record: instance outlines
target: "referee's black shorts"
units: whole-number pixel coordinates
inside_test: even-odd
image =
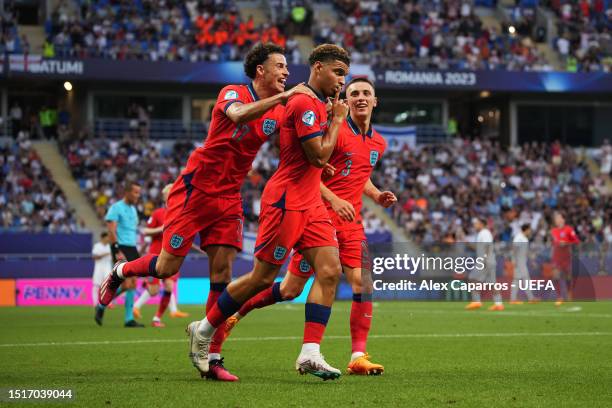
[[[123,254],[125,257],[127,261],[132,261],[139,258],[140,256],[138,251],[136,247],[135,246],[131,246],[119,245],[119,249]],[[112,251],[113,259],[113,263],[117,262],[117,253],[114,251]]]

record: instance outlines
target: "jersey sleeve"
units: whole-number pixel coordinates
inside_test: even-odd
[[[96,243],[93,247],[92,251],[92,255],[94,256],[98,256],[106,254],[105,253],[103,246]]]
[[[148,219],[147,222],[147,227],[150,228],[154,228],[158,227],[162,225],[160,222],[159,215],[159,211],[155,210]]]
[[[237,102],[242,103],[247,103],[246,99],[241,91],[241,87],[238,85],[228,85],[221,90],[217,98],[216,105],[224,114],[229,107],[233,104]]]
[[[382,156],[386,152],[388,145],[387,147],[387,142],[385,138],[381,135],[379,133],[380,140],[381,138],[382,145],[380,155]]]
[[[568,243],[573,243],[571,244],[579,243],[580,241],[574,229],[573,228],[569,228],[568,231]]]
[[[296,134],[301,143],[313,138],[318,137],[323,135],[323,131],[320,125],[322,118],[319,118],[317,112],[317,108],[314,100],[306,95],[302,95],[300,94],[291,99],[287,105],[288,112],[291,119],[296,130]]]
[[[119,220],[119,213],[118,209],[116,205],[112,205],[108,210],[106,215],[105,217],[105,221],[109,221],[118,222]]]

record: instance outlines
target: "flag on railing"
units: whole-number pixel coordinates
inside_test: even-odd
[[[417,131],[417,126],[410,126],[398,127],[379,125],[374,125],[374,128],[384,137],[387,142],[387,149],[391,151],[400,151],[407,147],[412,149],[416,147]]]

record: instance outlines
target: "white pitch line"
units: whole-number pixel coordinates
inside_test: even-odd
[[[481,337],[548,337],[552,336],[561,337],[584,336],[612,336],[612,332],[546,332],[532,333],[528,332],[514,333],[441,333],[419,334],[406,334],[370,335],[369,338],[384,339],[436,338],[458,338]],[[58,342],[24,343],[0,343],[0,348],[23,347],[69,346],[121,345],[138,344],[181,343],[187,342],[186,338],[184,339],[151,339],[129,340],[105,341],[92,341]],[[229,339],[230,342],[247,341],[275,341],[298,340],[303,338],[300,336],[268,336],[266,337],[233,337]],[[350,336],[344,335],[340,336],[336,335],[325,336],[325,339],[332,340],[341,340],[350,339]]]
[[[498,317],[499,316],[540,317],[578,317],[601,318],[612,318],[612,314],[602,313],[594,313],[584,312],[576,307],[571,307],[566,309],[562,308],[558,310],[544,311],[525,310],[525,311],[507,309],[501,312],[491,312],[486,310],[466,311],[462,307],[457,310],[450,309],[446,310],[420,309],[411,309],[387,308],[377,309],[376,313],[433,314],[453,314],[474,315],[478,316],[485,315]],[[280,307],[273,309],[279,311],[288,311],[302,310],[298,305],[288,304],[282,308]],[[346,311],[351,309],[340,306],[332,308],[333,310]]]
[[[499,312],[492,312],[485,310],[477,311],[455,310],[432,310],[418,309],[414,310],[406,309],[384,309],[380,310],[376,310],[376,313],[396,313],[400,312],[408,314],[412,313],[417,314],[454,314],[473,315],[480,316],[484,315],[497,317],[502,316],[536,317],[559,317],[563,318],[570,317],[578,317],[582,318],[586,317],[593,318],[612,318],[612,314],[600,313],[583,313],[577,310],[569,309],[562,309],[557,312],[553,311],[549,312],[527,311],[516,311],[506,310]]]

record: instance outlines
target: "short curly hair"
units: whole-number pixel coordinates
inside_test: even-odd
[[[244,63],[244,70],[246,75],[251,79],[255,79],[257,66],[263,64],[271,54],[280,54],[284,55],[285,49],[282,47],[273,43],[258,43],[250,50],[246,56]]]
[[[317,62],[323,62],[340,61],[346,64],[347,66],[350,65],[350,57],[347,51],[341,47],[334,44],[323,44],[316,47],[311,53],[308,60],[311,66]]]

